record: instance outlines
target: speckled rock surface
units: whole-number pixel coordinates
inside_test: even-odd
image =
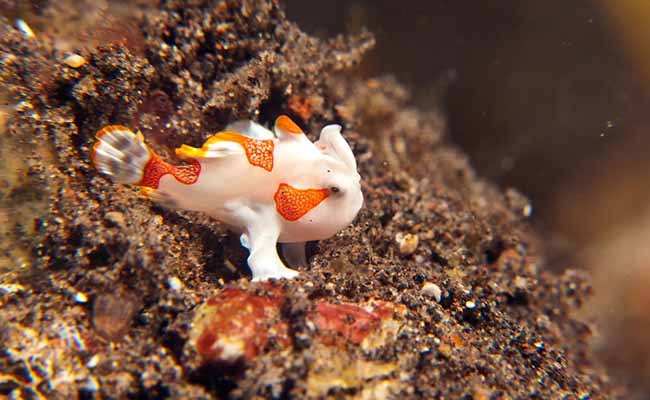
[[[610,398],[618,394],[590,354],[588,324],[580,319],[580,306],[591,289],[586,277],[572,270],[559,277],[547,272],[524,219],[530,210],[523,197],[510,189],[506,194],[479,178],[461,152],[444,141],[445,117],[438,111],[411,108],[408,92],[390,77],[362,80],[344,75],[374,43],[369,34],[325,42],[309,36],[285,18],[278,2],[164,1],[145,12],[127,41],[114,42],[114,31],[103,45],[76,50],[87,62],[75,69],[65,65],[54,34],[38,31],[35,39],[27,39],[6,20],[0,20],[0,53],[3,112],[0,200],[2,224],[0,279],[0,394],[41,398],[293,398],[564,398],[569,399]],[[288,113],[312,133],[325,122],[340,122],[358,160],[366,203],[355,223],[334,237],[309,246],[310,267],[295,280],[253,285],[237,237],[202,214],[164,210],[141,197],[136,189],[115,185],[92,169],[89,156],[95,130],[110,122],[141,128],[158,152],[170,156],[179,143],[196,145],[231,120],[248,116],[267,124],[279,113]],[[264,303],[262,328],[281,326],[280,333],[255,342],[255,349],[239,360],[203,357],[191,334],[195,314],[209,298],[229,301],[224,288]],[[440,301],[421,291],[427,281],[441,289]],[[262,314],[240,313],[240,319]],[[408,252],[401,243],[408,234]],[[209,312],[220,313],[217,303]]]

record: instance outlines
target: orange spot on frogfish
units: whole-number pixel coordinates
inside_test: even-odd
[[[248,160],[251,165],[258,166],[268,171],[273,170],[273,156],[274,142],[271,140],[259,140],[246,138],[245,143],[241,143],[245,150]]]
[[[158,188],[161,179],[164,175],[171,174],[178,182],[189,185],[195,183],[198,179],[201,169],[201,165],[197,160],[189,159],[190,165],[176,166],[170,164],[161,159],[158,155],[151,151],[151,156],[144,169],[142,179],[137,185],[154,189]]]
[[[225,131],[217,134],[208,139],[204,145],[204,149],[210,146],[210,144],[227,141],[238,143],[244,150],[248,160],[251,165],[260,167],[270,172],[273,168],[274,160],[273,156],[274,146],[274,140],[264,140],[251,138],[236,132]]]
[[[314,208],[329,196],[329,190],[325,189],[297,189],[285,183],[281,183],[278,188],[274,196],[277,211],[285,220],[293,221],[297,220]]]

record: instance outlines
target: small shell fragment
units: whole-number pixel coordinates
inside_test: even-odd
[[[77,292],[74,297],[75,302],[80,303],[86,303],[88,302],[88,298],[87,295],[82,292]]]
[[[528,282],[526,278],[521,276],[516,276],[513,282],[513,283],[516,289],[522,290],[526,290],[528,286]]]
[[[91,369],[96,367],[98,364],[100,360],[100,356],[97,354],[96,354],[90,358],[86,364],[86,367]]]
[[[412,234],[408,234],[398,233],[395,238],[397,243],[400,254],[405,255],[409,255],[416,251],[419,241],[418,235]]]
[[[124,214],[120,212],[116,211],[110,211],[105,214],[105,219],[113,226],[118,227],[122,227],[126,226],[126,220]]]
[[[29,25],[23,20],[21,19],[17,19],[15,23],[17,28],[23,33],[25,37],[30,38],[30,39],[35,37],[35,35],[33,31]]]
[[[439,286],[434,283],[429,282],[425,282],[422,287],[420,292],[424,295],[432,297],[438,302],[440,302],[442,297],[442,291]]]
[[[0,293],[7,294],[11,294],[15,293],[22,292],[25,290],[24,286],[23,286],[19,284],[7,283],[9,284],[0,284]]]
[[[178,277],[174,276],[167,278],[167,283],[170,289],[177,292],[181,290],[183,286],[182,282],[181,281]]]
[[[86,62],[85,58],[77,54],[71,54],[64,59],[64,63],[68,66],[72,68],[78,68],[85,64]]]

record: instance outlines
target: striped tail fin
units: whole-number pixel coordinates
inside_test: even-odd
[[[144,194],[152,200],[171,207],[178,202],[168,190],[159,190],[161,178],[167,175],[173,176],[176,182],[185,185],[191,185],[197,182],[201,169],[201,164],[196,160],[191,158],[185,159],[189,164],[177,166],[167,163],[145,144],[141,134],[136,134],[126,127],[117,125],[105,126],[95,135],[98,140],[94,146],[91,156],[96,168],[101,172],[111,177],[114,182],[141,186]]]
[[[115,182],[127,184],[139,184],[143,179],[147,165],[154,154],[144,142],[142,135],[137,135],[128,128],[123,126],[115,125],[111,125],[105,127],[96,133],[96,137],[98,140],[93,147],[93,151],[91,157],[95,166],[100,172],[110,176]]]

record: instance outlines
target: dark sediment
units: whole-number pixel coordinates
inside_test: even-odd
[[[1,138],[3,151],[21,155],[5,160],[0,200],[6,228],[2,228],[2,344],[0,393],[20,392],[52,398],[75,396],[175,398],[332,396],[338,398],[404,397],[409,398],[602,398],[616,395],[587,346],[591,328],[580,318],[580,308],[591,286],[582,274],[571,270],[559,277],[547,272],[525,221],[528,205],[514,190],[504,194],[477,176],[462,153],[444,142],[445,117],[436,110],[424,111],[409,107],[408,92],[389,77],[363,81],[343,74],[357,63],[374,42],[370,34],[324,42],[303,33],[285,17],[277,3],[196,1],[165,1],[160,11],[146,13],[126,39],[116,41],[112,32],[101,45],[78,50],[87,62],[76,69],[65,65],[54,36],[37,31],[35,39],[27,39],[6,20],[0,23],[0,46],[6,122]],[[140,127],[158,152],[171,157],[173,147],[183,143],[197,145],[229,121],[248,117],[267,123],[280,113],[288,113],[314,135],[326,121],[341,123],[357,157],[366,203],[355,223],[335,237],[311,246],[310,267],[298,279],[271,287],[281,312],[271,317],[287,326],[288,346],[272,339],[253,357],[235,365],[202,365],[189,338],[194,311],[220,288],[231,287],[264,297],[270,286],[249,283],[244,252],[224,227],[200,214],[165,210],[143,199],[136,189],[115,185],[92,169],[89,153],[95,131],[109,123]],[[374,324],[376,332],[387,332],[376,346],[364,347],[354,340],[341,340],[333,347],[322,342],[310,319],[321,303],[364,304],[372,298],[393,304],[398,331]],[[98,331],[97,310],[129,327],[121,338]],[[440,302],[420,291],[424,282],[436,283],[442,291]],[[406,251],[395,240],[408,233],[418,237],[417,246]],[[112,311],[119,293],[138,313]],[[357,366],[355,371],[331,366]]]

